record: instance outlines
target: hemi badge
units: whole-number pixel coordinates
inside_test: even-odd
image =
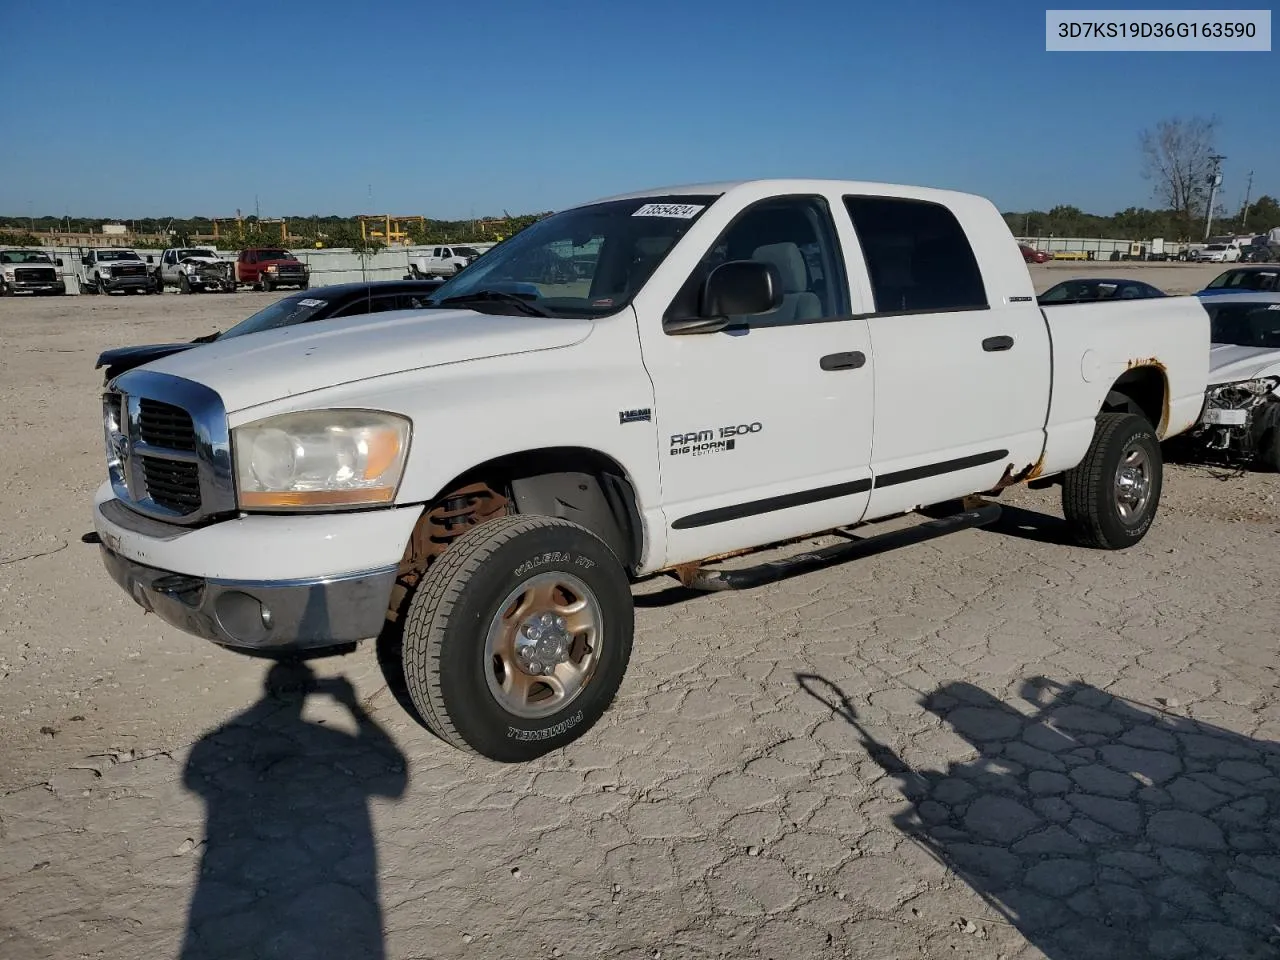
[[[619,420],[620,424],[624,424],[634,422],[647,421],[651,421],[651,409],[648,408],[619,411]]]
[[[1012,303],[1031,302],[1033,298],[1028,296],[1013,296],[1007,298],[1007,302]]]

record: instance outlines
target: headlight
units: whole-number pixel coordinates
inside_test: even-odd
[[[279,268],[277,264],[271,264],[266,267],[268,272],[277,272]]]
[[[395,498],[409,447],[411,424],[405,417],[385,412],[349,409],[337,409],[289,413],[237,427],[232,434],[239,507],[245,510],[300,510],[391,503]]]
[[[10,269],[5,269],[3,273],[4,278],[9,281],[13,281],[15,276],[14,271]]]

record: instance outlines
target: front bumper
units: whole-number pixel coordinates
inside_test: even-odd
[[[269,582],[217,580],[178,574],[137,563],[103,545],[101,551],[104,563],[113,580],[141,606],[175,628],[225,646],[264,652],[283,652],[340,646],[377,636],[382,628],[396,574],[396,567],[350,574],[336,578]]]
[[[336,646],[377,636],[382,628],[400,559],[422,509],[416,506],[346,513],[303,515],[247,515],[200,527],[181,527],[144,517],[124,507],[106,482],[96,492],[92,518],[109,574],[136,602],[176,628],[227,646],[272,651]]]
[[[265,271],[260,274],[260,279],[264,279],[270,282],[274,285],[283,286],[289,286],[309,284],[309,273],[290,273],[282,274]]]
[[[65,281],[59,279],[54,281],[33,281],[21,280],[7,281],[10,288],[16,293],[21,293],[25,292],[34,294],[45,293],[62,295],[66,290]]]
[[[131,289],[149,289],[153,284],[152,277],[145,275],[134,276],[103,278],[102,283],[104,289],[111,291]]]

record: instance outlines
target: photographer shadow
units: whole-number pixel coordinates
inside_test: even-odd
[[[190,904],[181,960],[263,957],[298,959],[341,957],[345,960],[381,960],[385,955],[378,889],[378,861],[368,802],[371,797],[401,797],[407,786],[406,759],[383,729],[362,707],[347,679],[319,680],[304,662],[278,662],[268,671],[263,697],[249,709],[203,737],[193,748],[184,772],[184,786],[203,797],[206,807],[206,826],[197,885]],[[303,706],[311,694],[328,694],[344,707],[357,727],[355,734],[303,718]]]
[[[1030,709],[1017,710],[970,683],[946,683],[920,702],[977,750],[977,757],[936,770],[916,770],[862,727],[853,704],[838,686],[817,675],[797,674],[798,685],[848,723],[871,758],[893,779],[911,808],[893,818],[895,826],[966,883],[1050,960],[1097,960],[1187,957],[1256,960],[1280,957],[1280,746],[1119,698],[1084,683],[1061,684],[1041,677],[1025,681],[1019,693]]]

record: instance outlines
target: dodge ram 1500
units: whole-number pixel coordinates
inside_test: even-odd
[[[1040,307],[1016,241],[990,201],[964,193],[861,182],[778,179],[674,188],[600,200],[543,218],[440,287],[422,309],[283,327],[171,355],[113,378],[103,395],[108,475],[92,507],[106,569],[138,603],[178,628],[230,647],[281,655],[396,637],[407,691],[424,722],[449,743],[501,761],[521,761],[564,746],[593,726],[617,693],[633,647],[632,581],[663,573],[703,590],[750,586],[760,575],[714,567],[717,557],[960,501],[941,529],[989,523],[999,504],[983,499],[1014,483],[1061,484],[1067,530],[1079,545],[1111,550],[1139,543],[1155,517],[1162,487],[1161,441],[1195,425],[1204,400],[1209,354],[1209,317],[1196,297]]]

